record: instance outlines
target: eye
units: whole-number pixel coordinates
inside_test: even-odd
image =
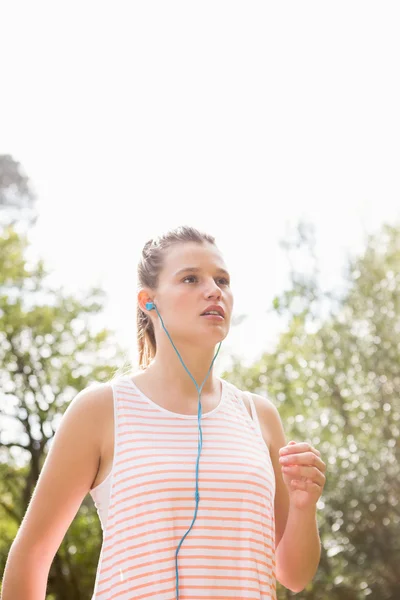
[[[197,279],[196,276],[192,275],[190,276],[185,277],[182,281],[184,282],[188,279]]]
[[[230,282],[227,278],[223,277],[224,278],[219,278],[221,279],[219,280],[224,282],[224,285],[229,285],[230,283]]]
[[[230,283],[230,282],[227,278],[223,277],[221,278],[218,279],[218,280],[223,282],[223,285],[229,285]],[[193,275],[185,277],[182,281],[184,282],[189,279],[196,279],[198,278],[194,275]]]

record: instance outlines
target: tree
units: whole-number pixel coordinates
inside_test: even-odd
[[[28,245],[27,236],[17,233],[13,224],[8,224],[0,230],[0,511],[0,572],[3,572],[8,552],[28,505],[58,424],[69,403],[78,392],[92,383],[108,381],[112,377],[124,356],[116,341],[112,331],[106,328],[95,331],[92,323],[93,317],[101,312],[105,295],[100,288],[89,289],[77,297],[66,294],[62,288],[53,289],[46,284],[47,274],[43,260],[29,265],[25,256]],[[88,496],[83,502],[56,555],[49,574],[48,587],[49,598],[56,600],[71,599],[82,600],[91,596],[101,541],[101,527],[92,501]],[[6,181],[7,193],[0,191],[3,210],[7,210],[10,197],[7,190],[15,189],[30,198],[30,192],[23,180],[17,179],[14,186],[0,171],[0,183]],[[16,196],[14,207],[18,209],[18,200]],[[6,164],[13,164],[7,158]]]
[[[18,222],[25,221],[29,226],[33,226],[38,218],[35,209],[36,196],[33,191],[28,178],[24,172],[20,164],[9,155],[0,155],[0,225],[4,226],[8,224],[14,225]]]
[[[385,225],[378,234],[368,236],[364,255],[348,259],[342,291],[322,291],[319,284],[312,229],[300,224],[298,238],[284,247],[290,253],[306,252],[312,266],[309,274],[292,268],[291,287],[274,300],[273,309],[286,319],[287,327],[280,336],[273,352],[266,353],[249,369],[243,369],[237,362],[228,376],[234,383],[270,397],[279,410],[288,440],[307,441],[320,450],[327,465],[326,484],[319,506],[318,516],[322,545],[321,563],[311,586],[296,597],[307,599],[347,599],[393,600],[400,597],[400,580],[397,572],[400,559],[400,538],[398,534],[400,518],[399,434],[400,408],[400,296],[400,227]],[[292,597],[287,590],[279,589],[279,598]]]

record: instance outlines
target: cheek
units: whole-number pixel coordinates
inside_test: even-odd
[[[165,309],[173,320],[180,316],[182,317],[187,314],[193,314],[193,301],[191,297],[190,291],[184,290],[180,290],[169,296],[168,303],[165,307]]]

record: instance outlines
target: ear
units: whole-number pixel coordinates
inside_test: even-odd
[[[137,299],[139,307],[145,312],[149,312],[147,308],[146,307],[146,303],[149,302],[154,302],[146,289],[142,288],[138,293]]]

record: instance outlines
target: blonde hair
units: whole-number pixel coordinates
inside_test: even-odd
[[[207,242],[215,245],[215,238],[190,226],[179,226],[155,238],[148,240],[143,247],[141,257],[137,266],[138,289],[145,287],[156,290],[158,286],[160,274],[164,265],[164,261],[166,250],[177,243],[194,242],[200,244]],[[139,356],[138,360],[140,369],[146,369],[156,354],[156,339],[153,325],[149,315],[140,308],[139,304],[137,304],[137,344]]]

